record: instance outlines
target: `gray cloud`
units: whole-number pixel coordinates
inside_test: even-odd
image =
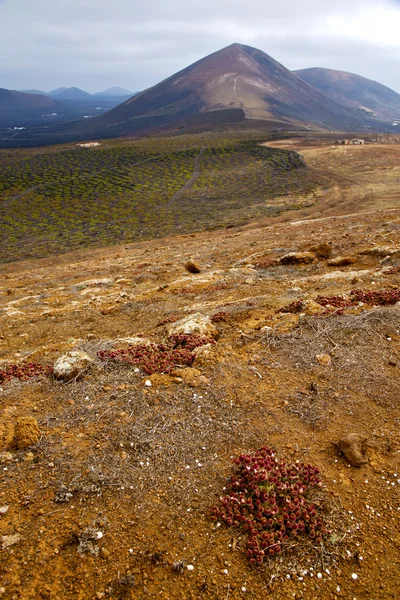
[[[320,66],[350,71],[379,81],[400,92],[400,2],[396,0],[338,0],[328,5],[320,0],[279,0],[253,0],[247,7],[243,0],[177,0],[173,3],[157,0],[142,2],[135,0],[70,0],[56,3],[52,0],[0,0],[0,21],[2,25],[0,44],[0,87],[18,89],[34,87],[47,90],[55,87],[76,85],[88,91],[97,91],[113,85],[120,85],[135,90],[143,89],[165,78],[196,60],[233,42],[239,42],[255,46],[269,54],[289,68]]]

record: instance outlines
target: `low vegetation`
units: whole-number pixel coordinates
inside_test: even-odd
[[[308,194],[315,188],[316,182],[297,154],[283,150],[260,147],[260,140],[249,135],[227,134],[221,137],[204,135],[123,142],[108,142],[94,149],[67,147],[33,150],[0,151],[0,164],[3,174],[0,184],[0,217],[2,225],[2,238],[0,244],[0,260],[9,261],[16,258],[39,257],[83,247],[100,246],[122,241],[127,242],[202,229],[212,226],[224,226],[278,213],[282,210],[278,202],[275,208],[273,199],[294,192]],[[206,148],[200,162],[201,174],[194,187],[175,200],[175,195],[193,175],[195,158],[202,148]]]
[[[262,564],[265,558],[280,554],[285,546],[293,542],[293,538],[300,536],[307,536],[318,544],[322,543],[322,536],[327,532],[319,506],[308,499],[311,488],[321,485],[321,481],[318,468],[297,461],[291,465],[287,465],[285,461],[277,458],[273,448],[263,447],[253,454],[242,454],[235,462],[238,466],[237,472],[231,477],[225,496],[221,498],[220,505],[214,508],[212,513],[215,520],[221,519],[226,525],[239,527],[248,533],[246,554],[251,564]]]

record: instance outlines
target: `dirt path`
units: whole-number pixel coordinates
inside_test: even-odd
[[[200,165],[201,159],[207,147],[202,147],[198,155],[196,156],[194,164],[194,171],[192,177],[185,183],[183,187],[174,194],[171,199],[170,202],[180,199],[182,195],[192,187],[195,182],[199,177],[201,173],[201,169]]]
[[[357,148],[343,149],[325,145],[311,147],[298,140],[295,145],[291,139],[280,144],[278,142],[266,143],[266,146],[286,148],[299,152],[310,169],[329,183],[323,193],[313,205],[296,212],[296,219],[287,213],[281,217],[278,221],[299,221],[304,218],[318,219],[345,215],[376,210],[395,208],[400,198],[398,191],[398,177],[395,170],[400,158],[400,147],[390,147],[390,157],[387,148],[380,145],[371,144],[363,147],[360,153]],[[383,198],[381,192],[384,188],[385,193]]]

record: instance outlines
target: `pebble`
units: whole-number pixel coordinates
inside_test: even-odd
[[[187,566],[187,570],[192,571],[194,570],[194,566],[190,564],[188,565]]]
[[[8,512],[9,508],[9,506],[5,505],[7,506],[4,506],[0,507],[0,514],[4,515],[5,514]]]
[[[9,452],[1,452],[0,455],[0,464],[12,461],[13,457],[13,455]]]
[[[144,385],[147,387],[152,387],[152,382],[150,380],[146,380]]]
[[[101,548],[101,554],[102,558],[107,559],[109,557],[110,553],[106,548]]]
[[[353,580],[357,580],[358,579],[358,575],[356,573],[352,573],[351,577]]]

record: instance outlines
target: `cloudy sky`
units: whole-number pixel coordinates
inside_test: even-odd
[[[133,91],[145,89],[206,55],[234,42],[256,46],[291,69],[319,66],[353,72],[378,81],[400,92],[400,0],[253,0],[249,2],[242,0],[107,0],[0,0],[0,87],[11,89],[39,88],[46,91],[61,86],[76,86],[91,92],[100,91],[114,85],[125,87]]]

